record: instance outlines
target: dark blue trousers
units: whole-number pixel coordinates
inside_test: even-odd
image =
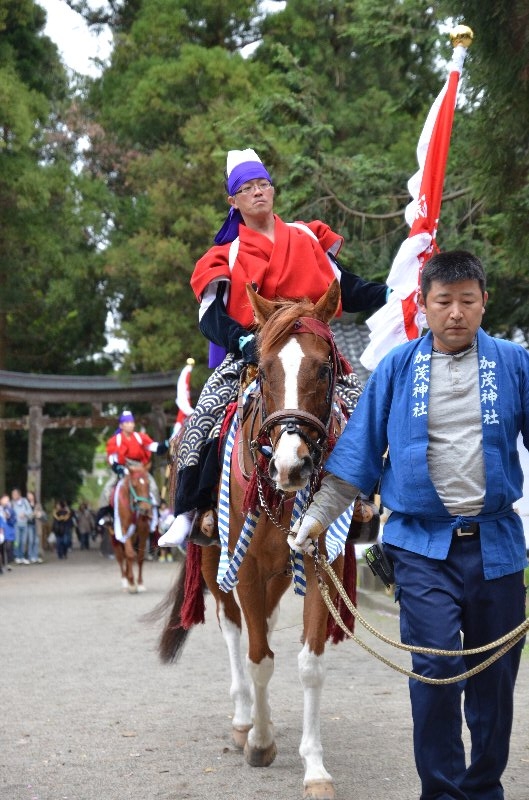
[[[429,685],[414,679],[410,679],[410,693],[414,730],[414,749],[416,765],[422,787],[421,800],[504,800],[501,778],[507,764],[513,713],[513,695],[523,642],[520,642],[491,666],[467,680],[445,685]],[[523,571],[488,581],[484,580],[479,538],[453,538],[447,561],[434,560],[388,545],[384,546],[395,567],[396,597],[400,605],[401,638],[404,643],[449,650],[472,649],[496,640],[522,623],[525,618],[525,593]],[[413,671],[424,676],[439,678],[461,674],[487,658],[492,651],[475,656],[450,657],[413,654]],[[463,719],[462,696],[465,720],[471,735],[471,750],[467,767],[462,737]]]

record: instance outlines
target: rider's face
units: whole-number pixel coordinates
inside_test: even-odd
[[[129,434],[133,432],[135,427],[135,423],[136,422],[132,421],[121,422],[121,428],[124,433],[128,433]]]

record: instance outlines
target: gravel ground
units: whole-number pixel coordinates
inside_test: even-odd
[[[165,667],[158,661],[156,646],[159,629],[141,622],[142,615],[153,608],[165,594],[176,575],[177,565],[146,562],[145,578],[148,591],[140,596],[122,593],[117,564],[94,551],[74,551],[64,563],[49,554],[43,565],[18,566],[0,577],[1,639],[0,800],[212,800],[299,800],[302,795],[302,771],[298,750],[301,729],[302,697],[297,675],[300,627],[301,600],[290,591],[285,598],[274,642],[276,670],[271,686],[271,701],[277,736],[278,754],[273,766],[262,770],[249,767],[231,742],[228,662],[210,597],[207,602],[206,624],[192,630],[179,664]],[[418,800],[419,790],[413,762],[407,680],[378,661],[352,641],[328,649],[328,674],[322,702],[321,728],[327,767],[336,781],[337,800]],[[526,716],[529,698],[529,650],[526,646],[517,690],[516,715],[510,764],[504,778],[507,800],[529,800],[529,745]],[[380,592],[361,592],[359,607],[375,627],[397,639],[398,620],[393,602]],[[358,636],[407,668],[407,655],[396,655],[358,627]]]

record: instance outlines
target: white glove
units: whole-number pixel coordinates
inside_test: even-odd
[[[306,514],[302,521],[298,520],[294,525],[293,530],[296,535],[292,534],[288,535],[287,540],[289,545],[294,551],[311,555],[315,548],[314,543],[325,529],[321,522]]]

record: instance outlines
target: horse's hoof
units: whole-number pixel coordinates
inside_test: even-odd
[[[128,584],[128,592],[131,593],[137,593],[138,591],[138,586],[137,588],[136,584]]]
[[[139,584],[137,587],[137,592],[141,593],[146,592],[146,588],[144,584]]]
[[[277,754],[277,750],[275,742],[273,742],[266,748],[259,748],[251,747],[247,741],[243,751],[247,762],[250,766],[257,767],[267,767],[272,764]]]
[[[242,726],[232,727],[232,738],[235,745],[238,749],[243,749],[247,743],[248,733],[252,726],[248,725]]]
[[[304,785],[303,800],[335,800],[336,794],[332,780],[322,779],[317,780],[307,781]]]
[[[121,586],[123,590],[127,590],[129,586],[128,582],[126,578],[122,578],[121,582]]]

